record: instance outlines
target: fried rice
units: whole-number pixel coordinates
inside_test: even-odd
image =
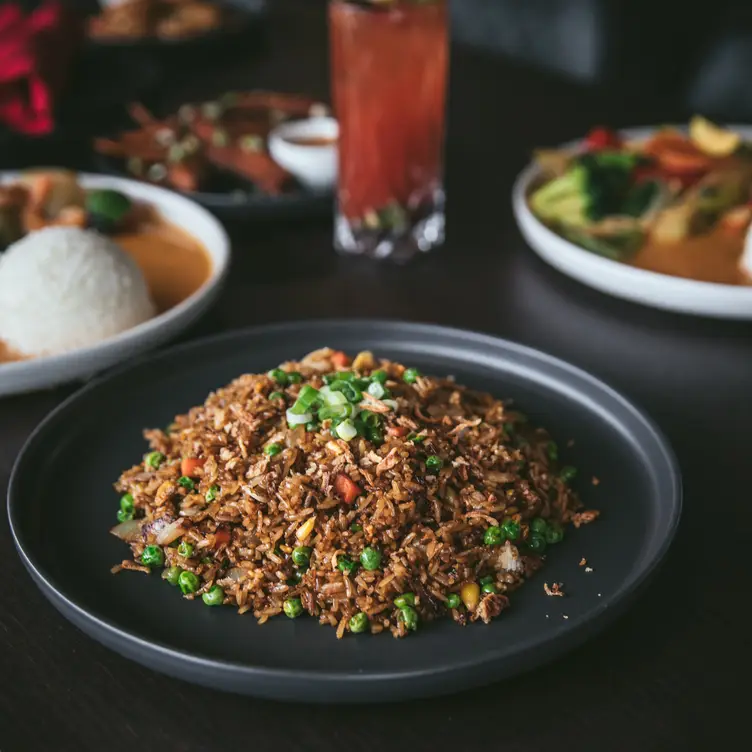
[[[460,624],[494,619],[509,605],[508,595],[544,564],[545,550],[560,541],[567,525],[593,521],[598,512],[585,510],[570,485],[575,469],[558,465],[558,448],[544,429],[532,427],[523,415],[495,397],[457,385],[452,378],[435,378],[364,352],[352,360],[343,353],[324,348],[264,374],[245,374],[209,396],[204,404],[176,417],[170,428],[144,431],[152,451],[119,478],[114,488],[121,494],[120,524],[111,531],[129,544],[133,555],[112,570],[158,571],[189,599],[202,598],[207,605],[232,605],[242,614],[250,611],[261,624],[282,613],[292,618],[307,614],[336,629],[336,634],[389,631],[399,638],[435,619],[448,617]]]

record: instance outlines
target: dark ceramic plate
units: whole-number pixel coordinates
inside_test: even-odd
[[[451,692],[507,677],[547,661],[589,638],[622,612],[667,553],[681,510],[680,476],[670,448],[651,422],[624,398],[589,375],[551,357],[499,339],[452,329],[398,322],[323,322],[289,323],[258,328],[192,343],[154,356],[90,384],[56,409],[31,436],[17,461],[9,486],[9,519],[20,555],[39,587],[61,613],[88,634],[118,652],[156,670],[211,687],[265,697],[316,702],[393,700]],[[159,577],[127,572],[113,577],[108,570],[128,553],[126,546],[109,534],[118,502],[111,483],[145,451],[141,428],[168,424],[175,414],[203,401],[208,392],[246,371],[260,372],[325,344],[352,352],[368,349],[435,374],[453,374],[458,381],[509,398],[558,438],[566,462],[580,468],[577,484],[586,504],[603,510],[599,522],[571,532],[549,555],[545,569],[513,595],[511,608],[489,626],[477,624],[462,628],[449,620],[428,625],[406,639],[397,641],[387,634],[350,636],[338,641],[333,630],[310,619],[275,619],[263,626],[229,608],[214,609],[183,599]],[[565,582],[567,598],[548,598],[542,589],[544,582]],[[593,567],[589,574],[578,564],[584,556]]]

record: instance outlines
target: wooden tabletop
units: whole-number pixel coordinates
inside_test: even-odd
[[[627,125],[683,118],[668,101],[647,102],[626,92],[589,90],[458,47],[453,51],[449,134],[447,148],[448,238],[447,246],[405,269],[337,257],[332,250],[330,220],[232,227],[234,260],[227,290],[212,312],[187,337],[268,322],[319,317],[391,317],[471,328],[516,340],[559,356],[599,376],[645,408],[665,431],[678,454],[686,486],[685,513],[677,539],[662,570],[629,612],[599,637],[555,663],[510,681],[440,699],[363,707],[294,706],[227,695],[178,682],[123,659],[83,635],[56,613],[31,582],[13,548],[5,515],[0,516],[0,748],[5,752],[20,750],[196,751],[237,749],[364,752],[368,750],[503,749],[508,751],[667,750],[721,749],[724,739],[743,727],[744,672],[750,666],[749,533],[752,528],[749,457],[752,422],[752,327],[671,315],[616,301],[572,282],[544,265],[526,248],[512,219],[510,186],[533,146],[574,138],[596,121]],[[249,85],[327,94],[326,24],[321,3],[281,0],[273,6],[268,50],[260,60],[225,62],[214,70],[178,77],[167,98]],[[0,496],[4,496],[13,460],[35,424],[76,387],[0,400]]]

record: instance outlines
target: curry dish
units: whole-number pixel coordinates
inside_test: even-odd
[[[541,174],[527,198],[535,217],[566,239],[591,252],[650,271],[702,281],[736,285],[752,285],[752,278],[741,263],[746,234],[752,219],[752,143],[745,142],[739,133],[719,127],[697,116],[691,121],[688,134],[670,127],[660,128],[647,140],[630,141],[605,128],[594,128],[577,149],[541,150],[535,155]]]

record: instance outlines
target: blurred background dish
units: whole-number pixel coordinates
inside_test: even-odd
[[[76,175],[88,216],[99,215],[98,228],[117,213],[106,201],[116,195],[131,201],[138,219],[114,231],[110,241],[76,224],[66,224],[76,208],[67,197],[54,225],[32,232],[0,258],[0,289],[6,289],[0,309],[0,321],[6,321],[5,330],[14,336],[13,347],[4,342],[0,354],[0,396],[49,387],[74,379],[85,377],[173,337],[198,318],[218,295],[226,274],[230,256],[229,238],[217,220],[201,207],[178,195],[151,185],[113,177],[84,174]],[[72,327],[89,323],[92,316],[110,316],[110,302],[97,293],[100,286],[116,296],[141,284],[138,276],[123,276],[123,263],[129,275],[134,261],[147,285],[150,302],[110,325],[102,322],[100,334],[61,330],[57,337],[48,330],[61,325],[56,316]],[[5,187],[19,185],[20,174],[2,172],[0,180]],[[18,281],[19,269],[24,278],[21,291],[30,288],[30,295],[13,295],[14,280]],[[48,296],[40,310],[30,310],[28,298],[33,299]],[[38,351],[19,352],[23,342],[39,343]],[[112,261],[102,262],[95,258],[103,246]],[[49,247],[41,247],[34,234],[45,235]],[[53,271],[47,258],[51,252],[58,260]],[[89,276],[80,277],[80,264],[88,266]],[[118,261],[118,247],[126,254],[128,261]],[[29,316],[29,322],[18,321],[18,316]],[[20,246],[34,240],[33,247]],[[35,259],[22,261],[33,254]]]

